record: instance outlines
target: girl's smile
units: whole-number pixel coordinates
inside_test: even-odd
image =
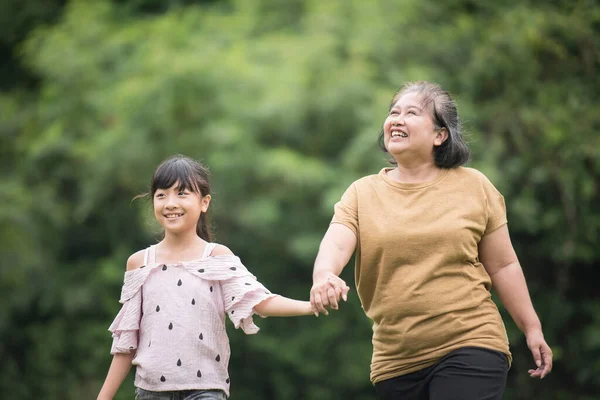
[[[188,230],[195,232],[198,221],[202,213],[207,211],[210,198],[210,196],[203,196],[188,188],[182,188],[180,182],[176,181],[169,189],[160,189],[156,190],[153,200],[154,209],[156,218],[167,231],[175,233],[181,233]]]
[[[184,215],[182,214],[184,213],[180,213],[176,214],[172,213],[171,214],[167,214],[164,216],[168,219],[173,220],[178,218]]]

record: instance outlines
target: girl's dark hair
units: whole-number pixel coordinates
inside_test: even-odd
[[[188,190],[198,194],[203,197],[211,193],[210,184],[210,174],[208,168],[200,163],[190,158],[183,155],[174,155],[161,163],[155,171],[150,185],[149,192],[136,197],[146,197],[153,198],[157,190],[162,190],[171,188],[175,183],[179,183],[178,190]],[[211,230],[210,217],[207,213],[202,212],[196,226],[196,232],[199,237],[211,243],[213,235]]]
[[[399,99],[406,94],[415,92],[421,96],[422,105],[429,110],[436,129],[446,128],[448,135],[447,139],[439,146],[434,147],[434,160],[437,167],[449,169],[453,168],[466,164],[470,158],[470,151],[466,143],[463,138],[462,127],[460,122],[456,105],[449,93],[438,85],[427,81],[409,82],[401,87],[393,97],[390,106],[390,110]],[[382,129],[379,136],[379,145],[384,152],[387,152],[384,142],[384,134]],[[391,164],[397,164],[392,159]]]

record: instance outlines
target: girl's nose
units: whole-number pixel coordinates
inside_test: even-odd
[[[168,195],[167,200],[165,207],[168,208],[175,208],[176,206],[176,198],[173,196],[169,196]]]

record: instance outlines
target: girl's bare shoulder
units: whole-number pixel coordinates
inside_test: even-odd
[[[215,246],[210,255],[211,256],[230,255],[234,255],[234,253],[226,246],[219,244]],[[143,253],[142,256],[143,258]]]
[[[144,264],[144,256],[145,250],[141,250],[134,253],[128,258],[127,263],[126,270],[129,271],[137,269],[143,266]]]

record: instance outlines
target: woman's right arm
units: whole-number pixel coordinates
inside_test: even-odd
[[[132,362],[135,352],[130,353],[118,353],[114,354],[113,359],[104,383],[96,400],[112,400],[117,392],[122,383],[127,376],[132,366]]]
[[[345,225],[338,223],[332,223],[329,227],[320,245],[318,254],[315,261],[313,273],[313,285],[311,290],[310,299],[312,306],[317,312],[321,312],[327,315],[327,307],[338,309],[337,301],[340,295],[346,301],[349,288],[338,276],[349,261],[356,248],[357,240],[355,233]]]

